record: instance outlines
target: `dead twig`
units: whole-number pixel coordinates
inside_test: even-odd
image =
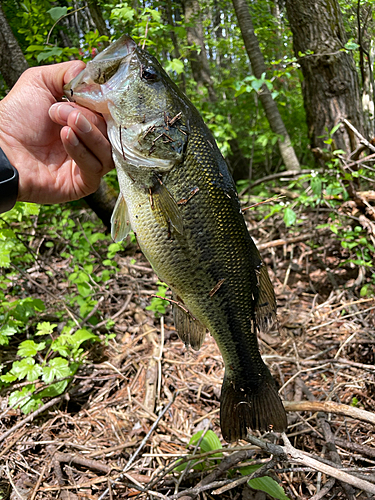
[[[69,453],[56,452],[53,457],[60,463],[70,463],[88,468],[88,469],[98,471],[103,473],[108,474],[113,470],[113,468],[103,463],[98,461],[85,458],[81,456]]]
[[[354,132],[355,135],[359,138],[361,143],[363,144],[369,149],[373,152],[375,152],[375,148],[368,140],[364,138],[354,126],[345,118],[341,118],[341,122],[343,123]]]
[[[336,448],[335,444],[335,440],[330,426],[325,417],[326,417],[324,413],[320,413],[318,416],[318,421],[321,428],[323,432],[326,442],[326,448],[329,453],[329,458],[341,468],[342,466],[341,460]],[[352,487],[345,482],[340,482],[341,486],[349,500],[355,500],[354,491]]]
[[[256,186],[263,183],[280,178],[285,177],[296,177],[312,173],[312,172],[316,172],[318,170],[305,169],[307,170],[290,170],[277,173],[266,176],[253,182],[246,188],[240,193],[240,197],[244,195],[251,187],[251,189]]]
[[[320,402],[316,401],[284,401],[283,404],[286,411],[302,411],[321,412],[332,413],[353,418],[359,420],[375,425],[375,414],[355,407],[329,401]]]
[[[367,492],[375,494],[375,485],[366,480],[358,478],[331,465],[324,463],[293,447],[285,433],[282,433],[282,438],[284,442],[284,446],[277,445],[248,434],[247,440],[253,444],[258,446],[265,451],[279,457],[282,460],[313,468],[313,469],[345,482],[357,488]]]
[[[311,233],[310,233],[302,235],[292,238],[284,239],[279,239],[261,244],[256,245],[260,251],[270,248],[281,246],[308,240],[313,239],[314,235]]]

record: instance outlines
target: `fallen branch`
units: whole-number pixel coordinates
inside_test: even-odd
[[[113,469],[113,468],[99,461],[85,458],[81,456],[74,454],[68,453],[56,452],[54,455],[55,460],[56,460],[60,463],[64,463],[73,464],[77,465],[82,466],[88,469],[101,472],[105,474],[109,474]]]
[[[305,169],[307,170],[290,170],[277,173],[266,176],[251,183],[249,187],[246,188],[241,194],[241,195],[249,189],[250,189],[260,184],[276,179],[284,177],[297,177],[315,172],[318,170]]]
[[[311,233],[308,233],[308,234],[297,236],[293,238],[285,239],[279,239],[268,242],[262,244],[258,244],[257,246],[260,251],[269,248],[280,246],[312,239],[315,236]]]
[[[332,413],[349,417],[370,423],[375,425],[375,414],[355,407],[329,401],[320,402],[316,401],[284,401],[283,404],[286,411],[300,411],[323,412]]]
[[[330,458],[333,462],[337,464],[339,468],[343,468],[342,467],[341,459],[337,451],[335,444],[335,439],[330,426],[326,419],[326,415],[323,413],[318,414],[318,421],[321,428],[323,432],[326,442],[326,448],[328,452]],[[345,482],[340,481],[340,485],[348,499],[355,499],[354,495],[354,491],[352,487]]]
[[[246,440],[267,452],[277,456],[282,460],[313,468],[315,470],[321,472],[353,486],[359,489],[370,493],[375,494],[375,485],[366,480],[361,479],[330,465],[324,463],[293,447],[285,433],[282,433],[282,438],[284,442],[284,446],[277,445],[248,434]]]
[[[361,143],[363,144],[369,149],[373,152],[375,152],[375,147],[366,139],[362,136],[359,132],[347,119],[343,118],[340,120],[349,128],[353,131],[355,135],[359,138]]]

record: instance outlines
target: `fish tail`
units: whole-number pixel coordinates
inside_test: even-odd
[[[268,431],[284,432],[287,426],[287,420],[285,410],[279,396],[274,382],[270,374],[257,381],[257,387],[251,386],[244,386],[235,382],[226,376],[224,378],[221,394],[220,417],[220,421],[223,438],[228,442],[232,442],[241,439],[245,439],[249,428]]]

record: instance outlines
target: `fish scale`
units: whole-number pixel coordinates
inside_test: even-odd
[[[249,428],[282,431],[286,428],[286,416],[273,379],[258,351],[257,330],[269,326],[275,318],[275,297],[266,269],[246,227],[234,183],[214,139],[195,108],[169,78],[154,58],[134,44],[130,37],[124,36],[99,55],[67,88],[77,102],[92,109],[99,105],[107,122],[121,193],[115,209],[112,232],[117,241],[123,238],[131,225],[140,247],[161,280],[169,285],[173,293],[175,326],[182,340],[197,350],[203,341],[206,330],[210,331],[218,345],[225,364],[225,373],[221,395],[220,420],[223,437],[228,441],[245,438]],[[95,72],[102,65],[100,85],[95,96],[92,89],[96,81]],[[108,82],[102,83],[104,74],[110,75]],[[104,107],[107,102],[108,113]]]

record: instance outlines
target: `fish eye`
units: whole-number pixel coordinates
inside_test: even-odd
[[[155,81],[158,79],[158,75],[156,71],[151,67],[143,67],[142,65],[141,70],[141,78],[147,81]]]

